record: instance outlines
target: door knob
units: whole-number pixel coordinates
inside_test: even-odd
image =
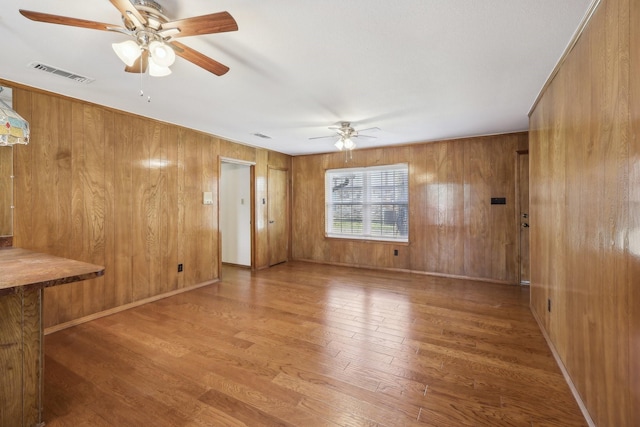
[[[524,228],[528,228],[529,226],[529,224],[527,223],[522,223],[522,227]]]

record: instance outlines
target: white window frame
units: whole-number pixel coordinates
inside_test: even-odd
[[[401,242],[408,243],[409,239],[408,209],[409,189],[409,168],[407,163],[389,165],[353,168],[329,169],[325,171],[325,236],[332,238]],[[406,187],[393,191],[393,199],[386,202],[373,200],[371,184],[372,178],[385,171],[394,171],[406,174],[405,182]],[[339,205],[348,206],[361,206],[362,212],[362,233],[356,233],[352,230],[342,233],[332,228],[334,224],[334,207]],[[348,203],[334,201],[332,197],[335,190],[335,179],[345,175],[362,177],[362,198],[361,202],[352,201]],[[397,218],[402,216],[401,227],[396,225],[392,226],[396,235],[383,235],[382,223],[384,215],[383,206],[393,206],[393,216]],[[375,208],[379,209],[377,223],[372,219]],[[376,225],[381,232],[373,231]],[[352,190],[351,195],[355,194]]]

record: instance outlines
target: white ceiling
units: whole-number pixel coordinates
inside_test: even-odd
[[[118,33],[34,22],[18,14],[18,8],[121,25],[120,12],[107,0],[0,0],[1,78],[213,134],[237,142],[294,155],[335,151],[333,139],[308,140],[312,137],[332,134],[326,127],[350,120],[355,128],[380,127],[375,139],[358,139],[358,147],[374,147],[527,130],[529,109],[572,37],[593,0],[218,0],[158,0],[171,20],[227,10],[237,20],[239,31],[183,38],[179,41],[230,67],[228,74],[218,77],[179,57],[172,67],[173,75],[157,78],[128,73],[109,45],[128,38]],[[36,61],[95,79],[91,84],[81,83],[29,68],[27,64]],[[267,134],[271,139],[258,138],[255,133]],[[141,86],[146,96],[138,96]]]

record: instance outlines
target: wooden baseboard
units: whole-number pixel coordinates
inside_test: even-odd
[[[318,264],[367,269],[374,270],[398,272],[413,274],[447,278],[481,282],[497,284],[517,285],[514,282],[487,278],[482,278],[469,276],[449,274],[416,270],[395,268],[373,267],[357,265],[356,264],[342,263],[320,261],[308,259],[297,259],[293,261],[308,262]]]
[[[582,399],[556,349],[535,310],[530,305],[530,309],[553,355],[553,356],[563,375],[589,427],[597,427],[590,415]]]
[[[46,335],[68,328],[100,318],[104,317],[152,302],[206,286],[213,284],[218,283],[219,279],[205,282],[189,287],[154,296],[113,308],[96,313],[76,319],[49,327],[44,330],[44,334]]]
[[[249,270],[253,267],[246,265],[238,264],[226,262],[222,262],[222,265],[224,266],[237,267],[235,268],[249,269]]]

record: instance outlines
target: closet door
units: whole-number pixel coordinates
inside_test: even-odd
[[[267,189],[268,203],[268,233],[269,255],[269,266],[288,261],[289,240],[288,207],[288,170],[268,168],[268,185]]]

